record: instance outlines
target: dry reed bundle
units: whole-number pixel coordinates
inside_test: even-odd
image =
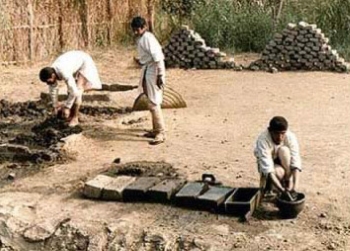
[[[120,41],[130,32],[129,23],[131,18],[135,15],[147,15],[147,4],[155,0],[62,0],[58,1],[54,0],[0,0],[0,63],[4,64],[19,63],[38,60],[72,49],[92,49],[99,46],[108,46]]]

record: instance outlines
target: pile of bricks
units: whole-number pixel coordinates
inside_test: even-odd
[[[250,65],[250,70],[304,70],[327,71],[345,72],[349,69],[344,59],[339,56],[336,50],[333,50],[329,44],[329,40],[315,24],[309,24],[305,22],[300,22],[296,25],[291,23],[280,33],[275,34],[273,39],[267,44],[262,54],[261,58]]]
[[[165,56],[165,62],[167,67],[193,68],[202,69],[227,69],[234,68],[234,58],[226,59],[226,55],[224,52],[220,52],[220,49],[216,48],[212,48],[207,46],[203,38],[197,33],[192,30],[187,26],[183,25],[182,28],[171,37],[169,42],[163,49]]]

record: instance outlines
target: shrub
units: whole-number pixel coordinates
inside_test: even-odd
[[[211,47],[219,47],[223,49],[240,52],[245,51],[251,51],[258,52],[262,50],[272,35],[272,22],[270,12],[263,6],[249,3],[249,1],[243,1],[239,3],[234,1],[220,0],[210,1],[196,10],[192,18],[192,22],[195,29],[207,42]]]

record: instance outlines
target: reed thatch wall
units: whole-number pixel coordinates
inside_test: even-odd
[[[147,8],[153,0],[0,0],[0,64],[20,63],[39,60],[53,54],[71,49],[92,49],[98,46],[107,46],[122,39],[130,30],[129,25],[130,20],[135,14],[143,15],[147,15]]]

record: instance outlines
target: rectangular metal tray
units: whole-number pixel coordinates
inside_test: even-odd
[[[141,177],[129,185],[124,189],[122,194],[124,202],[125,201],[143,201],[148,200],[147,192],[149,188],[153,187],[155,185],[161,181],[161,179],[157,177]]]
[[[177,206],[184,207],[194,208],[198,206],[197,203],[197,198],[208,190],[209,188],[208,184],[204,182],[187,182],[182,188],[175,196],[175,197],[174,201]]]
[[[182,188],[186,181],[185,180],[175,179],[169,179],[167,180],[161,181],[161,182],[150,188],[147,192],[148,197],[152,202],[169,203],[174,200],[175,193],[176,193]]]
[[[225,209],[224,204],[225,201],[231,194],[235,189],[235,188],[224,186],[210,186],[208,191],[201,195],[197,198],[198,207],[202,209],[217,212],[224,212]]]
[[[224,204],[225,204],[225,212],[228,214],[236,216],[243,216],[249,212],[249,210],[252,215],[254,211],[258,205],[258,204],[260,200],[260,189],[258,188],[252,188],[248,187],[250,188],[237,188],[227,199]]]

